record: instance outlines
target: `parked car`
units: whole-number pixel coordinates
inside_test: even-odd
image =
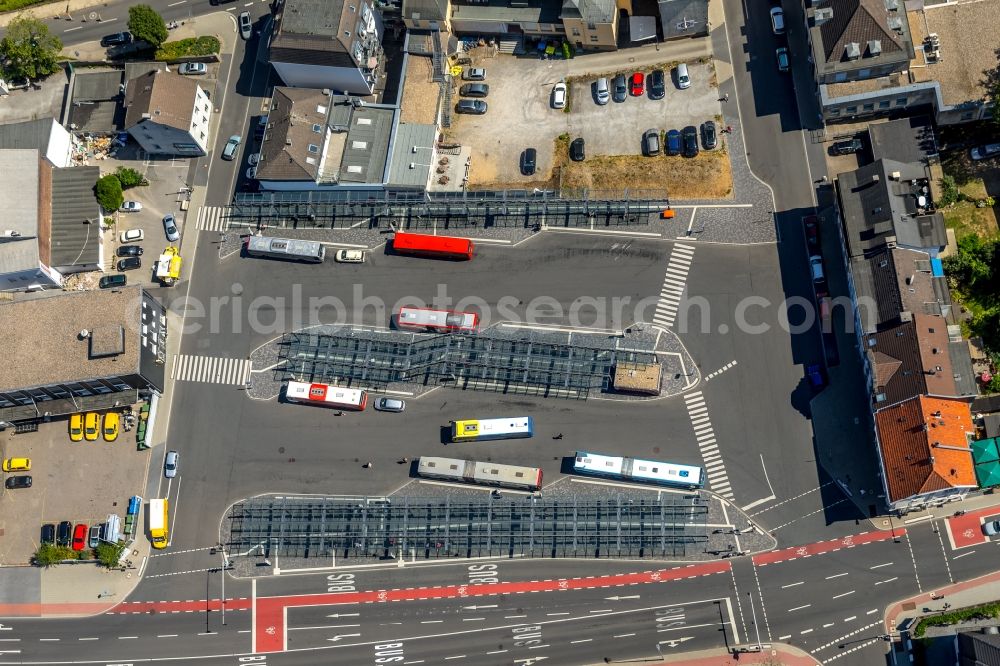
[[[552,93],[552,107],[555,109],[564,109],[566,105],[567,87],[565,83],[560,81],[554,85]]]
[[[574,161],[583,161],[585,158],[585,140],[581,137],[574,140],[570,145],[570,158]]]
[[[971,159],[977,161],[994,157],[1000,155],[1000,143],[992,143],[972,148],[969,153]]]
[[[119,257],[124,257],[141,256],[143,253],[143,247],[136,245],[125,245],[117,247],[116,254]]]
[[[92,549],[97,548],[100,542],[100,533],[101,529],[100,525],[92,525],[89,531],[88,546]]]
[[[463,97],[484,98],[488,96],[489,92],[489,85],[485,83],[472,83],[461,86],[459,93]]]
[[[5,487],[8,489],[24,489],[32,487],[32,477],[29,475],[20,475],[18,476],[10,476],[5,481]]]
[[[173,213],[168,213],[162,220],[166,237],[169,242],[176,242],[181,238],[175,222],[175,217]]]
[[[701,132],[702,146],[705,150],[714,150],[717,146],[717,134],[715,122],[711,120],[702,123],[700,128]]]
[[[40,543],[54,544],[56,540],[56,528],[55,524],[48,523],[42,525],[40,535]]]
[[[234,160],[242,139],[240,135],[232,135],[228,140],[222,152],[221,156],[223,160],[230,161]]]
[[[665,97],[665,84],[666,76],[664,70],[656,69],[651,72],[647,80],[649,95],[650,99],[658,100]]]
[[[113,411],[105,414],[103,422],[103,436],[105,441],[110,442],[114,442],[117,438],[119,433],[120,419],[119,413]]]
[[[626,77],[620,73],[619,75],[615,76],[612,82],[612,98],[617,104],[625,101],[627,97]]]
[[[465,99],[461,99],[456,106],[456,113],[463,114],[481,115],[486,113],[488,108],[487,102],[481,100]]]
[[[821,391],[826,385],[826,378],[822,366],[818,364],[812,364],[807,366],[806,371],[807,377],[811,387],[815,391]]]
[[[249,40],[252,35],[252,24],[253,24],[250,13],[244,10],[238,17],[239,28],[242,39]]]
[[[405,401],[399,399],[386,397],[379,397],[374,403],[374,408],[379,411],[402,413],[405,409]]]
[[[658,129],[649,129],[644,132],[642,139],[642,151],[645,156],[655,156],[660,154],[660,133]]]
[[[125,31],[104,36],[100,41],[100,45],[105,48],[125,45],[130,44],[133,40],[132,33]]]
[[[790,68],[789,59],[789,50],[785,47],[780,47],[776,49],[777,69],[781,72],[788,72]]]
[[[666,133],[665,150],[665,154],[669,156],[676,156],[681,154],[682,150],[682,139],[680,131],[672,129]]]
[[[83,437],[83,414],[79,413],[75,413],[70,416],[69,423],[69,436],[72,442],[77,442],[82,441]]]
[[[594,92],[596,101],[598,105],[606,105],[610,99],[610,92],[608,78],[602,77],[595,82],[595,88]]]
[[[462,79],[468,81],[484,81],[486,78],[486,70],[483,68],[465,68],[462,73]]]
[[[96,412],[86,412],[84,419],[84,436],[87,441],[96,441],[100,435],[101,425],[101,415]]]
[[[248,164],[252,166],[258,165],[260,158],[260,153],[252,153],[248,158]]]
[[[772,6],[770,9],[770,17],[773,31],[775,35],[781,35],[785,33],[785,28],[783,10],[780,6]]]
[[[164,469],[164,474],[165,478],[175,478],[178,469],[179,459],[179,455],[177,451],[168,451],[165,458]]]
[[[73,526],[71,522],[67,521],[63,521],[58,524],[56,542],[58,545],[65,546],[69,546],[72,536],[72,532]]]
[[[82,551],[86,547],[88,532],[88,525],[80,523],[76,525],[73,532],[72,547],[73,551]]]
[[[102,276],[99,280],[98,285],[100,289],[119,288],[127,286],[127,276],[120,274],[116,274],[114,275]]]
[[[691,83],[687,65],[686,63],[680,63],[675,68],[676,85],[680,89],[686,89],[690,87]]]
[[[132,256],[119,260],[117,264],[117,270],[122,271],[135,270],[141,268],[142,264],[139,257]]]
[[[643,96],[645,89],[645,77],[643,72],[634,72],[630,79],[630,94],[633,96]]]
[[[523,175],[530,176],[535,174],[537,163],[537,150],[529,147],[522,152],[521,157],[521,171]]]
[[[182,63],[178,69],[178,73],[182,75],[203,75],[207,74],[207,64],[200,62],[189,62],[187,63]]]
[[[121,232],[119,237],[120,243],[125,243],[136,242],[144,240],[144,231],[140,229],[130,229]]]
[[[820,255],[812,255],[809,259],[811,275],[814,283],[818,283],[823,282],[825,278],[824,273],[822,259]]]
[[[687,126],[681,131],[683,142],[683,153],[684,157],[691,158],[697,156],[699,152],[698,143],[698,130],[693,126]]]
[[[985,536],[994,536],[1000,533],[1000,521],[986,521],[982,526],[982,530]]]
[[[268,116],[264,115],[258,117],[257,123],[254,126],[254,135],[255,139],[259,140],[263,139],[267,129],[268,121]]]
[[[863,144],[860,138],[853,138],[851,139],[837,141],[832,144],[829,150],[830,154],[835,156],[853,154],[859,152],[863,149]]]
[[[247,180],[255,180],[257,172],[257,166],[251,166],[247,168],[245,175]]]
[[[334,261],[340,263],[364,263],[366,254],[365,250],[355,249],[340,249],[334,255]]]
[[[803,223],[807,244],[810,250],[818,249],[820,244],[818,217],[811,215],[804,218]]]
[[[31,460],[28,458],[8,458],[3,461],[2,468],[4,472],[8,472],[31,471]]]
[[[140,212],[143,208],[142,203],[135,201],[124,201],[119,211],[125,213]]]

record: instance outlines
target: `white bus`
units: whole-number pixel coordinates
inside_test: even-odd
[[[451,441],[455,442],[526,438],[533,437],[533,417],[527,416],[503,418],[459,420],[451,422]]]
[[[397,328],[412,328],[442,332],[461,331],[476,332],[479,320],[478,314],[474,313],[411,307],[401,307],[396,317]]]
[[[361,411],[365,409],[368,403],[368,393],[364,390],[353,389],[318,383],[309,383],[293,381],[289,381],[286,386],[285,397],[286,401],[295,403],[315,405],[355,411]]]
[[[294,260],[316,263],[323,263],[325,256],[325,248],[322,243],[315,241],[300,240],[254,236],[249,236],[245,243],[244,248],[246,256]]]
[[[630,481],[638,481],[689,489],[701,488],[704,484],[704,471],[701,467],[593,453],[577,451],[574,463],[574,472]]]

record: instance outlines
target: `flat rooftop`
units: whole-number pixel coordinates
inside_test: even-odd
[[[400,122],[420,124],[435,124],[437,117],[437,107],[441,89],[440,85],[432,80],[433,72],[433,65],[430,57],[410,54],[407,59],[403,91],[401,99],[401,109]]]
[[[138,370],[140,353],[139,330],[142,291],[139,285],[118,290],[97,290],[63,294],[0,304],[0,321],[6,322],[0,329],[0,345],[8,362],[0,364],[0,392],[130,374]],[[91,331],[94,340],[79,337],[82,330]],[[112,345],[109,341],[124,334],[121,345]],[[108,354],[109,349],[122,352]]]

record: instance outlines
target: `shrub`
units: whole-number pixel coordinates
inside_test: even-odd
[[[938,203],[944,206],[948,206],[957,202],[960,198],[961,194],[953,176],[946,174],[941,179],[942,192]]]
[[[117,567],[122,553],[125,547],[124,544],[113,544],[105,542],[101,542],[94,551],[96,557],[102,566],[110,569]]]
[[[77,559],[77,553],[68,547],[47,543],[42,543],[34,554],[32,558],[33,565],[47,568],[62,561],[67,560]]]
[[[176,41],[163,43],[156,51],[155,59],[161,61],[170,61],[182,58],[214,55],[220,52],[221,44],[218,38],[214,36],[200,36],[202,37],[184,39]]]
[[[929,626],[947,626],[971,620],[994,618],[1000,616],[1000,602],[990,602],[990,603],[923,618],[914,626],[913,637],[918,638],[923,636]]]
[[[98,202],[105,211],[110,212],[116,211],[120,208],[124,201],[121,183],[115,174],[108,174],[100,178],[97,182],[94,189],[96,198]]]
[[[114,174],[119,181],[123,190],[126,190],[138,186],[146,186],[149,184],[142,174],[135,169],[127,167],[119,167]]]

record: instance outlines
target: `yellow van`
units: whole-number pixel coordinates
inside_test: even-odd
[[[82,440],[84,435],[83,428],[83,415],[79,413],[71,415],[69,422],[69,436],[72,442],[78,442]]]
[[[103,432],[104,440],[108,442],[114,442],[117,438],[119,433],[120,417],[119,412],[110,412],[104,415],[103,424]]]
[[[84,433],[86,441],[96,441],[100,435],[101,425],[101,417],[99,413],[93,412],[89,412],[85,414],[85,422]]]

